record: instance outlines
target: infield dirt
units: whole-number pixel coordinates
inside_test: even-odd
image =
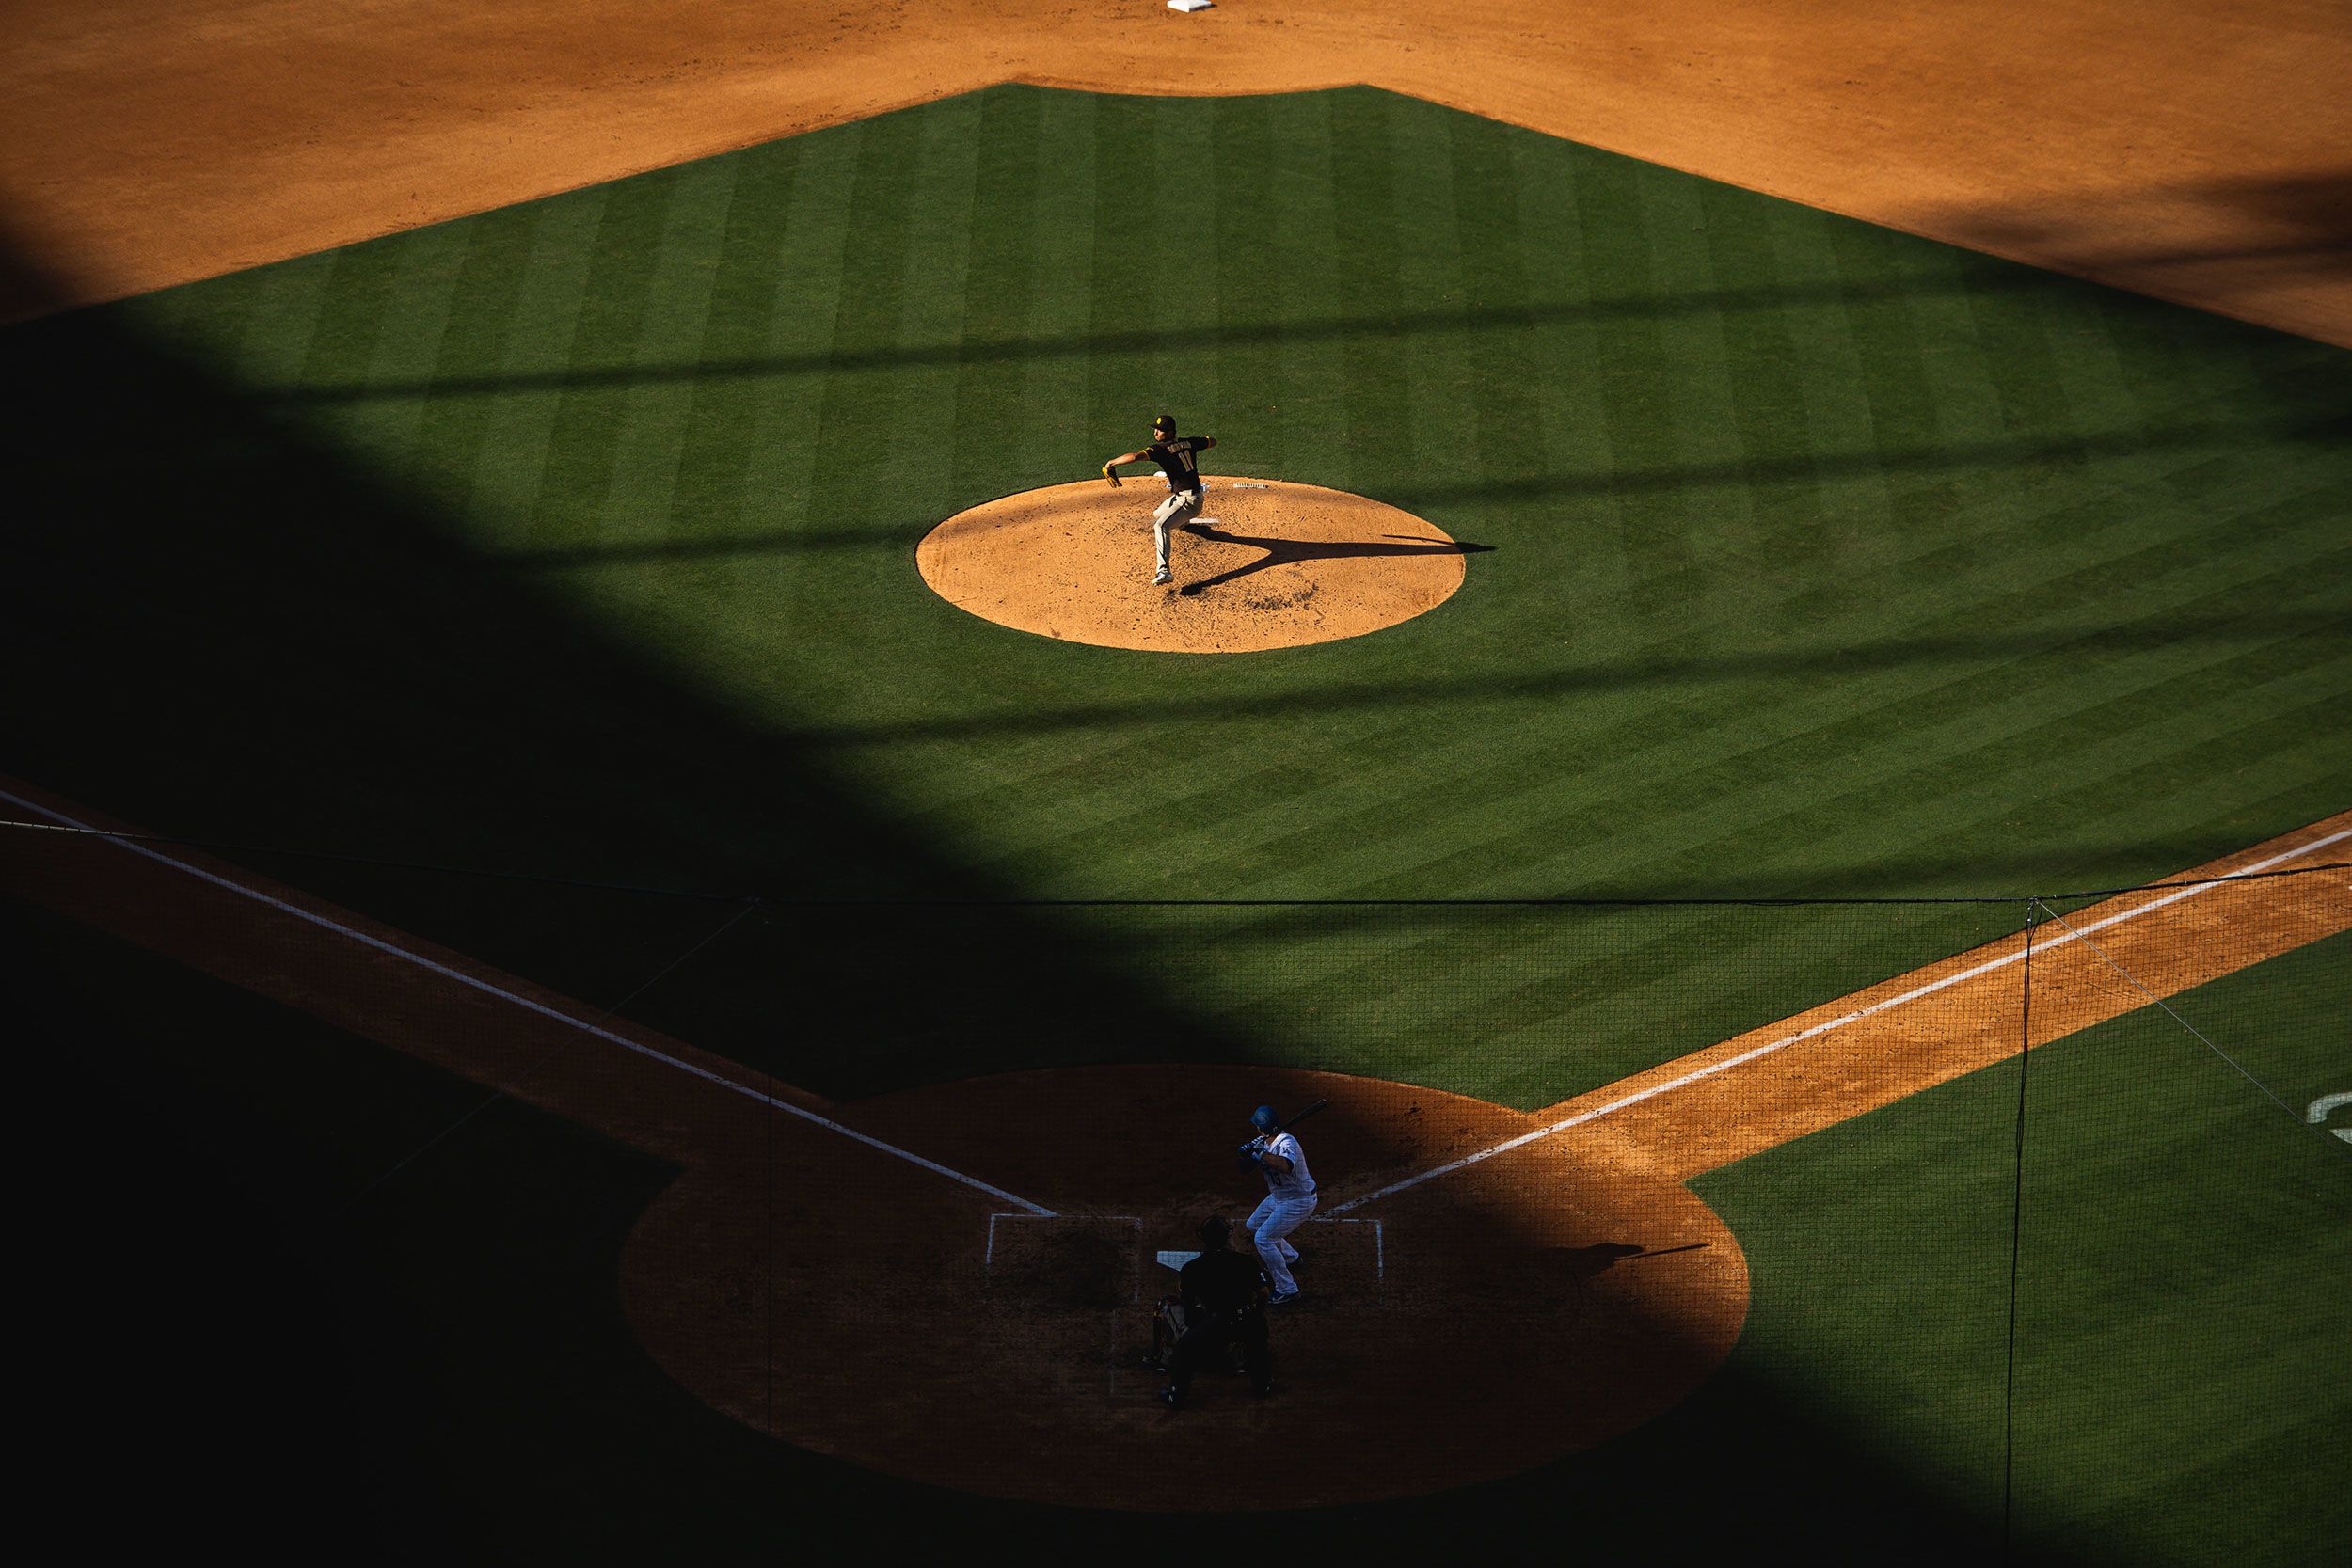
[[[357,8],[332,0],[134,0],[106,7],[13,7],[0,31],[0,186],[9,227],[53,276],[0,300],[0,319],[143,292],[640,172],[1009,80],[1124,93],[1229,95],[1368,84],[1888,226],[2352,346],[2352,188],[2343,150],[2352,144],[2352,31],[2331,0],[2279,0],[2222,8],[2183,0],[1964,0],[1926,8],[1839,0],[1800,7],[1692,0],[1562,8],[1525,0],[1462,0],[1438,16],[1405,0],[1247,0],[1183,17],[1150,0],[1073,7],[1068,0],[861,0],[783,8],[703,0],[650,8],[612,0],[429,0]]]

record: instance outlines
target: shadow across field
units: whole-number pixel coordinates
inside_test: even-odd
[[[567,601],[511,574],[484,573],[430,504],[101,312],[0,334],[0,371],[32,396],[0,436],[18,501],[0,596],[0,647],[18,674],[0,728],[0,767],[140,825],[218,839],[297,842],[689,886],[1000,897],[1014,893],[914,834],[828,766],[818,737],[764,734]],[[229,1283],[175,1268],[171,1291],[234,1288],[239,1305],[198,1323],[287,1308],[308,1331],[242,1339],[230,1386],[123,1356],[119,1314],[76,1329],[58,1349],[98,1409],[148,1412],[153,1399],[214,1398],[331,1449],[362,1432],[372,1517],[330,1498],[285,1500],[259,1526],[378,1552],[416,1518],[488,1556],[554,1549],[590,1561],[692,1526],[698,1554],[719,1558],[855,1519],[865,1544],[1053,1528],[1064,1544],[1109,1554],[1134,1543],[1132,1516],[1025,1509],[920,1489],[763,1439],[694,1403],[652,1371],[620,1319],[612,1281],[621,1238],[663,1173],[546,1117],[499,1111],[450,1121],[475,1092],[179,970],[10,907],[11,935],[40,956],[10,1006],[42,1022],[11,1042],[90,1079],[67,1103],[111,1110],[84,1134],[103,1173],[68,1195],[71,1226],[107,1238],[153,1189],[173,1195],[172,1224],[267,1262]],[[570,994],[607,1004],[660,976],[661,1022],[793,1081],[868,1088],[1053,1060],[1259,1060],[1269,1045],[1157,996],[1075,917],[1012,908],[919,952],[874,955],[827,922],[805,922],[787,958],[729,966],[717,949],[670,973],[713,925],[707,908],[638,903],[344,865],[299,878],[305,889]],[[1791,1385],[1726,1373],[1664,1424],[1581,1462],[1467,1492],[1253,1525],[1266,1544],[1371,1548],[1407,1535],[1578,1526],[1585,1545],[1655,1546],[1654,1518],[1677,1513],[1677,1549],[1719,1559],[1765,1540],[1811,1558],[1981,1560],[1997,1525]],[[241,1449],[215,1439],[173,1450],[163,1521],[199,1499],[250,1495]],[[148,1230],[133,1251],[107,1243],[85,1289],[154,1299],[153,1256],[193,1263]],[[430,1142],[431,1150],[343,1213],[354,1180]],[[1216,1520],[1150,1527],[1204,1554],[1232,1528]],[[117,1078],[181,1086],[113,1112]],[[1698,1473],[1717,1505],[1705,1519],[1681,1507]],[[217,1109],[188,1148],[189,1105]]]
[[[1422,513],[1454,504],[1567,501],[1735,486],[1748,488],[1886,477],[1986,475],[2012,469],[2062,469],[2153,453],[2192,455],[2282,441],[2339,443],[2352,434],[2352,409],[2342,415],[2315,420],[2309,414],[2168,424],[2051,438],[2026,437],[1778,457],[1756,456],[1711,462],[1608,467],[1449,483],[1378,487],[1366,493],[1391,505]],[[501,568],[559,570],[605,565],[684,564],[748,556],[906,548],[940,519],[932,518],[866,528],[813,528],[714,537],[693,536],[505,551],[477,558]]]
[[[2181,616],[2120,626],[2062,626],[1962,636],[1907,638],[1863,643],[1780,641],[1693,653],[1659,651],[1519,672],[1488,670],[1459,677],[1408,681],[1330,682],[1309,689],[1248,696],[1206,692],[1131,702],[1103,702],[803,727],[794,733],[805,744],[828,747],[878,746],[906,741],[1160,725],[1202,719],[1279,718],[1303,702],[1322,711],[1450,706],[1469,702],[1539,703],[1595,693],[1659,687],[1783,685],[1793,680],[1846,678],[1920,664],[1990,667],[2023,657],[2089,657],[2185,644],[2255,647],[2296,637],[2342,634],[2342,618],[2322,611],[2277,610],[2257,618]]]

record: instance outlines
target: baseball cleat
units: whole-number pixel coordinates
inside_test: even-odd
[[[1154,579],[1155,585],[1167,585],[1171,579],[1171,574],[1168,568],[1163,567],[1157,570]]]
[[[1171,1410],[1181,1408],[1181,1397],[1175,1387],[1171,1386],[1163,1388],[1157,1397]]]
[[[1279,1307],[1291,1305],[1296,1302],[1303,1291],[1297,1289],[1285,1293],[1276,1293],[1271,1296],[1268,1303],[1269,1307]]]

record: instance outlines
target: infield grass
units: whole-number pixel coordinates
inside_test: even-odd
[[[1224,101],[1124,99],[1009,87],[17,329],[0,337],[10,377],[51,396],[19,440],[32,562],[7,617],[19,667],[46,672],[11,713],[15,767],[149,825],[246,842],[778,897],[1706,895],[2048,891],[2154,878],[2339,809],[2352,765],[2351,356],[1366,89]],[[706,954],[707,1013],[647,999],[665,1025],[835,1094],[1104,1053],[1260,1058],[1413,1079],[1528,1106],[1555,1100],[1996,934],[2007,913],[1962,908],[1783,918],[1762,960],[1743,911],[1660,913],[1596,937],[1512,918],[1034,912],[984,940],[949,921],[782,922]],[[938,518],[988,497],[1089,474],[1162,409],[1219,437],[1222,468],[1360,490],[1486,546],[1456,598],[1409,624],[1340,644],[1217,658],[1115,652],[1009,632],[938,601],[912,570],[913,545]],[[292,862],[287,879],[576,992],[618,996],[709,929],[693,912],[380,878]],[[938,995],[943,1012],[782,1037],[774,1021],[818,992],[854,1015],[880,994]],[[163,343],[183,380],[108,367]]]

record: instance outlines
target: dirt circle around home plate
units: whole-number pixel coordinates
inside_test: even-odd
[[[643,1215],[624,1256],[624,1306],[642,1341],[675,1379],[717,1410],[795,1445],[930,1485],[1056,1505],[1182,1512],[1292,1509],[1443,1491],[1525,1471],[1596,1444],[1666,1411],[1711,1375],[1737,1339],[1748,1302],[1747,1264],[1733,1233],[1704,1201],[1627,1145],[1542,1138],[1399,1188],[1536,1127],[1523,1112],[1426,1087],[1322,1072],[1236,1066],[1136,1065],[1039,1069],[906,1090],[840,1106],[833,1114],[860,1135],[925,1157],[923,1166],[787,1122],[727,1164],[691,1168]],[[1201,1371],[1186,1409],[1164,1407],[1161,1373],[1146,1365],[1152,1312],[1206,1213],[1245,1219],[1264,1189],[1234,1158],[1251,1104],[1303,1105],[1329,1101],[1298,1129],[1324,1208],[1295,1234],[1303,1296],[1271,1322],[1278,1393],[1261,1402],[1234,1371]]]
[[[1042,636],[1117,649],[1239,654],[1360,637],[1419,616],[1451,597],[1465,581],[1468,555],[1482,552],[1399,507],[1348,492],[1279,480],[1207,476],[1200,520],[1170,530],[1171,582],[1156,585],[1152,512],[1168,496],[1162,481],[1145,477],[1115,488],[1098,480],[1016,493],[961,512],[935,526],[916,547],[916,567],[927,584],[947,601],[988,621]]]

